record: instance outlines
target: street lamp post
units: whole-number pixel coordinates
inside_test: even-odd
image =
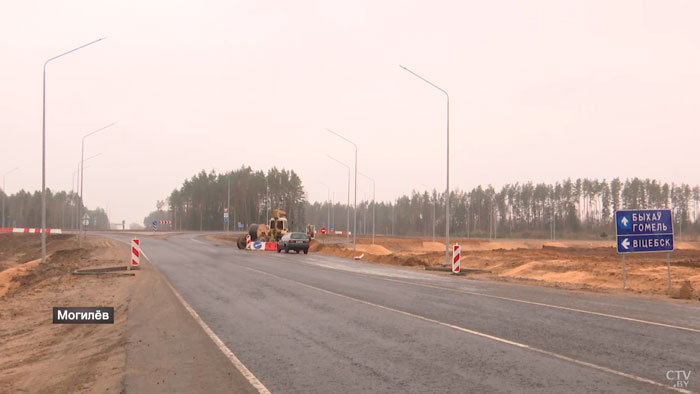
[[[353,240],[353,250],[356,250],[356,241],[357,219],[357,204],[356,206],[357,200],[357,169],[358,165],[357,160],[357,145],[353,142],[339,134],[329,129],[325,129],[329,132],[350,143],[354,146],[355,150],[355,169],[354,184],[355,182],[354,189],[354,209]]]
[[[445,265],[450,265],[449,251],[450,249],[450,206],[449,169],[449,140],[449,94],[443,89],[409,69],[401,65],[400,67],[437,89],[446,95],[447,103],[447,116],[446,114],[447,123],[446,164],[446,191],[445,195],[446,201],[446,232],[445,255]]]
[[[347,211],[347,216],[346,231],[347,235],[346,239],[349,244],[349,221],[350,221],[349,217],[350,217],[349,213],[350,203],[349,205],[350,199],[350,166],[329,155],[328,156],[329,158],[335,161],[344,166],[348,169],[348,178]]]
[[[269,202],[270,204],[269,197],[269,186],[267,176],[265,176],[266,186],[266,202],[265,206],[266,210],[266,225],[269,225]]]
[[[320,183],[328,188],[327,193],[328,215],[327,222],[326,226],[328,227],[328,231],[330,231],[331,226],[330,225],[331,209],[330,202],[330,188],[327,184],[323,183]]]
[[[231,174],[229,171],[228,181],[228,185],[227,204],[227,209],[226,213],[230,216],[226,218],[227,220],[225,224],[225,228],[226,232],[230,232],[230,222],[231,218],[230,205],[230,188]]]
[[[80,180],[81,164],[83,163],[83,159],[77,163],[77,169],[73,172],[72,177],[73,177],[72,182],[71,194],[80,186]],[[75,222],[75,228],[77,232],[79,230],[80,214],[78,207],[78,199],[74,195],[75,205],[75,213],[71,215],[75,217],[76,221]],[[99,153],[85,159],[84,162],[86,162],[93,158],[101,155],[103,153]],[[76,174],[78,178],[77,183],[75,180]],[[86,166],[85,169],[90,168],[90,166]]]
[[[435,239],[435,229],[436,209],[436,202],[434,198],[430,198],[433,200],[432,203],[432,240],[434,243]],[[426,190],[429,189],[427,185],[423,184],[421,184],[422,186],[426,188]]]
[[[3,192],[2,211],[2,226],[4,229],[5,225],[5,201],[7,197],[7,193],[5,183],[5,177],[11,173],[19,169],[19,167],[16,167],[11,170],[3,174],[3,184],[2,188]]]
[[[45,61],[43,69],[43,81],[42,86],[43,90],[42,107],[42,215],[41,248],[41,263],[46,265],[46,159],[46,115],[46,68],[49,62],[105,39],[105,37],[103,37],[53,57]]]
[[[360,173],[359,174],[372,181],[373,185],[373,200],[372,227],[372,244],[376,243],[375,242],[375,214],[376,202],[375,198],[376,196],[375,191],[376,193],[376,187],[375,180],[372,178],[364,174]]]
[[[83,195],[84,173],[84,149],[85,139],[88,137],[106,129],[112,126],[117,123],[113,123],[93,131],[83,136],[81,142],[81,160],[80,164],[81,168],[80,175],[80,204],[79,208],[80,226],[81,232],[79,235],[79,247],[82,247],[82,232],[85,231],[82,219],[83,211],[82,213],[83,203]]]

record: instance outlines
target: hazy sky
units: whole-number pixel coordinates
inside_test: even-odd
[[[81,136],[116,120],[117,126],[86,139],[86,157],[100,152],[85,172],[85,203],[110,209],[112,221],[138,222],[187,177],[202,169],[222,171],[246,165],[265,170],[273,166],[295,169],[304,181],[310,200],[325,200],[329,184],[337,201],[346,199],[347,170],[327,158],[328,153],[352,165],[353,146],[324,131],[328,127],[346,135],[359,145],[359,170],[377,179],[377,200],[389,200],[423,185],[445,189],[445,95],[398,67],[405,65],[449,91],[451,99],[451,186],[462,189],[532,180],[551,182],[568,177],[649,177],[671,182],[700,184],[698,163],[700,96],[700,2],[694,1],[315,1],[22,1],[4,2],[0,16],[0,174],[20,165],[21,169],[7,177],[7,191],[41,188],[41,68],[46,59],[105,35],[108,39],[50,63],[47,72],[47,187],[68,190],[79,159]],[[371,198],[371,183],[359,177],[358,198]]]

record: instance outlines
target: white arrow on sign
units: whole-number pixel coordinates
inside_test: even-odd
[[[628,219],[624,216],[623,217],[621,220],[622,224],[623,224],[623,226],[627,227],[628,223],[629,223]]]
[[[625,249],[629,249],[630,244],[628,239],[626,237],[621,243],[621,244]]]

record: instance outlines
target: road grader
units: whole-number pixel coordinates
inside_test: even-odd
[[[250,242],[275,242],[279,241],[281,237],[289,231],[288,226],[287,215],[285,211],[278,209],[274,209],[272,218],[270,218],[269,224],[251,224],[248,229],[247,233],[238,238],[237,243],[237,247],[240,249],[246,249],[246,237],[250,236]]]

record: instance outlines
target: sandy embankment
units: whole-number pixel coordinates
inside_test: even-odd
[[[80,392],[105,392],[118,393],[122,391],[126,356],[126,313],[130,289],[135,277],[95,276],[74,276],[69,273],[78,268],[126,264],[129,252],[127,245],[100,237],[87,237],[81,249],[73,235],[49,235],[47,245],[49,260],[47,265],[39,265],[40,237],[33,234],[1,234],[0,239],[0,330],[0,392],[34,392],[57,393]],[[52,325],[52,310],[53,306],[111,306],[115,308],[115,323],[103,325]]]
[[[622,286],[621,257],[617,254],[612,241],[481,240],[477,239],[455,239],[462,247],[461,267],[490,270],[490,274],[469,275],[474,278],[521,282],[574,289],[585,289],[601,291],[620,291]],[[311,251],[326,254],[350,258],[363,255],[362,260],[378,263],[420,267],[442,265],[445,259],[444,244],[425,238],[405,238],[377,237],[373,246],[369,237],[358,238],[357,252],[338,244],[324,244],[324,239],[321,235],[312,244]],[[648,294],[666,294],[667,284],[666,254],[661,253],[629,255],[626,260],[627,272],[627,291]],[[688,296],[697,300],[700,295],[700,251],[696,243],[678,242],[675,251],[671,253],[673,296],[687,298],[687,294],[680,292],[682,285],[694,289]]]

